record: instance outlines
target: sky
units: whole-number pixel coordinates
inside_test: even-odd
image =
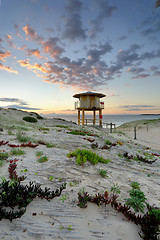
[[[160,113],[160,8],[155,8],[155,0],[75,0],[0,0],[0,107],[7,108],[15,108],[27,111],[34,111],[39,113],[76,114],[76,110],[74,110],[74,102],[78,100],[72,97],[74,94],[88,91],[99,92],[107,95],[103,99],[105,108],[103,114],[156,114]]]

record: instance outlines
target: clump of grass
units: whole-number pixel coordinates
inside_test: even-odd
[[[121,193],[120,186],[119,188],[118,183],[114,184],[111,188],[111,192],[113,192],[113,194],[120,194]]]
[[[40,163],[48,161],[48,157],[47,156],[43,156],[39,158],[38,159],[39,164]]]
[[[72,157],[76,157],[76,160],[77,164],[82,165],[84,165],[85,162],[88,161],[93,164],[95,165],[96,164],[99,162],[102,163],[106,163],[110,162],[110,159],[104,159],[104,158],[99,156],[95,153],[91,151],[84,149],[78,149],[66,155],[70,158]]]
[[[140,190],[140,183],[136,182],[131,182],[131,184],[130,184],[132,188]]]
[[[14,135],[14,134],[11,129],[8,129],[8,135]]]
[[[104,177],[102,178],[109,177],[107,175],[107,171],[103,169],[99,169],[99,171],[98,171],[101,177]]]
[[[1,152],[0,150],[0,168],[3,164],[4,160],[6,160],[9,156],[10,155],[6,152]]]
[[[108,145],[112,145],[112,142],[111,141],[107,139],[106,141],[105,139],[105,143]]]
[[[45,154],[41,151],[36,151],[36,157],[40,157]]]
[[[46,127],[40,127],[39,130],[49,131],[50,129]]]
[[[122,142],[118,140],[117,143],[118,144],[122,146],[123,146],[123,143]]]
[[[63,128],[68,129],[70,127],[63,125],[55,125],[55,127]]]
[[[49,181],[52,181],[54,178],[54,176],[49,176]]]
[[[72,131],[68,132],[68,134],[79,135],[85,136],[86,134],[84,132],[76,130],[70,130]]]
[[[12,155],[19,156],[20,155],[24,155],[25,153],[23,150],[14,148],[10,151],[11,156]]]
[[[130,190],[129,191],[130,198],[126,199],[127,200],[125,204],[133,208],[136,213],[140,211],[141,212],[143,213],[144,212],[145,202],[146,198],[144,193],[139,189],[131,187],[133,188]]]
[[[4,160],[8,158],[9,156],[10,155],[6,152],[0,152],[0,160]]]
[[[44,154],[42,151],[36,151],[36,153],[37,161],[41,163],[44,162],[48,161],[48,157],[45,155]]]
[[[57,144],[50,143],[46,143],[46,147],[49,148],[55,147],[56,145]]]
[[[17,132],[16,136],[18,141],[24,143],[32,141],[33,140],[29,137],[24,135],[23,136],[21,132]]]
[[[70,132],[66,132],[69,134],[78,135],[86,136],[84,135],[90,136],[94,136],[98,137],[99,136],[90,132],[84,131],[83,129],[81,130],[72,130],[74,129],[70,130]]]

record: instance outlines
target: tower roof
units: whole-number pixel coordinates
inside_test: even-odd
[[[73,95],[73,97],[78,98],[80,98],[80,96],[98,96],[100,98],[104,97],[107,95],[100,93],[93,92],[87,91],[89,92],[80,93]]]

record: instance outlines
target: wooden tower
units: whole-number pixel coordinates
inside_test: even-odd
[[[96,111],[99,111],[99,123],[98,125],[102,127],[102,109],[104,109],[104,102],[100,102],[100,98],[107,96],[101,93],[86,92],[84,93],[79,93],[72,96],[79,99],[79,101],[75,102],[75,109],[79,110],[78,111],[78,124],[81,124],[81,122],[83,126],[86,122],[87,125],[87,119],[85,119],[85,111],[93,111],[93,125],[97,124],[96,123]],[[81,116],[80,111],[82,111],[82,122],[80,117]]]

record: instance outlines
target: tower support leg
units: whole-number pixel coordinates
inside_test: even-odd
[[[80,125],[80,110],[78,110],[78,125]]]
[[[99,126],[102,127],[102,109],[100,109],[99,112]]]
[[[93,112],[93,125],[95,125],[95,115],[96,117],[95,113],[95,109]]]
[[[84,125],[85,117],[85,112],[86,111],[82,110],[82,125]]]

